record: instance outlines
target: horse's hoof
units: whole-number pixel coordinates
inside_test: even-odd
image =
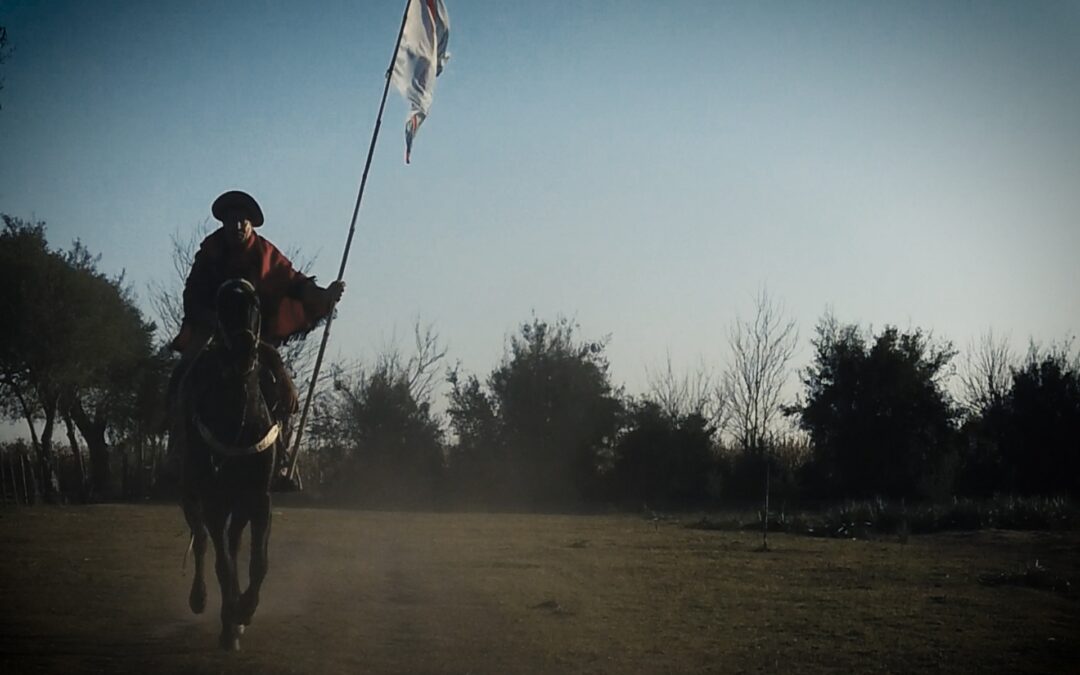
[[[219,639],[219,644],[222,649],[226,651],[240,651],[240,643],[237,631],[233,630],[229,630],[222,633]]]
[[[239,598],[237,603],[235,616],[239,625],[249,625],[257,608],[259,600],[258,596],[246,590]]]
[[[192,612],[196,614],[200,614],[204,612],[206,605],[206,598],[207,596],[205,587],[198,588],[193,587],[189,595],[189,606]]]

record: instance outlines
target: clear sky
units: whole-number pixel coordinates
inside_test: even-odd
[[[825,2],[449,1],[451,57],[408,167],[403,164],[404,104],[392,90],[346,276],[348,287],[329,348],[332,358],[369,358],[395,335],[408,339],[414,318],[434,322],[452,358],[483,377],[501,357],[506,336],[532,315],[576,317],[587,339],[609,334],[613,379],[635,393],[669,352],[676,368],[725,362],[727,329],[764,284],[800,324],[803,366],[814,324],[828,305],[844,321],[924,327],[962,347],[992,326],[1022,351],[1030,335],[1044,342],[1075,334],[1080,322],[1080,3],[1023,1]],[[0,69],[0,213],[44,219],[56,247],[80,237],[110,273],[124,269],[144,301],[150,281],[170,278],[170,234],[195,232],[210,216],[210,202],[225,189],[245,189],[259,200],[268,219],[261,232],[284,250],[301,249],[324,283],[335,277],[403,2],[1,1],[0,19],[17,51]]]

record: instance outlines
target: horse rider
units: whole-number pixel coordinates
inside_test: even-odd
[[[182,355],[169,384],[169,399],[174,401],[180,379],[212,337],[216,325],[215,299],[218,288],[228,279],[243,278],[252,284],[259,298],[262,317],[260,340],[268,347],[260,350],[278,385],[276,395],[277,416],[284,422],[297,408],[296,391],[276,350],[288,337],[309,331],[332,311],[345,289],[344,281],[335,281],[325,288],[319,286],[314,278],[297,271],[289,260],[269,241],[254,231],[265,223],[262,210],[254,198],[245,192],[233,190],[222,194],[212,203],[212,214],[222,225],[202,241],[186,281],[183,296],[184,315],[179,333],[169,346]]]

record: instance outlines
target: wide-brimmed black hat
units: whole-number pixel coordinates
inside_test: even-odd
[[[222,194],[213,202],[212,213],[216,220],[222,221],[229,214],[238,210],[244,213],[251,222],[253,227],[260,227],[264,221],[263,213],[255,199],[243,191],[233,190]]]

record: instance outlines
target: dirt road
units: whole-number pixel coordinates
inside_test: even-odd
[[[1080,573],[1079,535],[997,532],[912,538],[909,543],[823,540],[775,535],[770,553],[755,552],[756,535],[698,531],[630,516],[614,517],[354,512],[277,507],[271,543],[271,566],[261,605],[238,653],[220,653],[216,647],[218,596],[213,577],[208,613],[194,617],[185,605],[192,567],[181,569],[188,534],[175,506],[106,506],[0,510],[0,668],[3,672],[218,673],[537,673],[1033,671],[1062,672],[1080,661],[1080,601],[1045,589],[979,585],[977,575],[1011,570],[1035,560],[1068,576]]]

